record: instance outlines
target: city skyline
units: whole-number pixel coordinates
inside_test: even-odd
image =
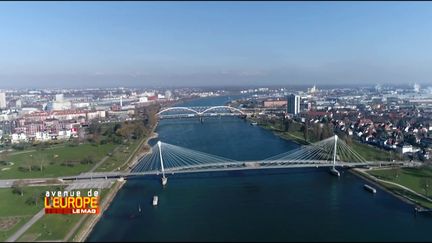
[[[36,87],[53,88],[134,86],[251,86],[264,85],[354,85],[360,82],[365,85],[382,84],[420,84],[426,87],[432,73],[428,66],[432,58],[424,54],[431,52],[432,35],[426,31],[432,24],[429,17],[432,12],[432,4],[424,2],[409,3],[405,2],[386,3],[288,2],[198,2],[165,3],[161,2],[73,2],[15,3],[1,3],[0,27],[3,31],[0,40],[0,53],[5,57],[0,62],[0,88],[13,88]]]

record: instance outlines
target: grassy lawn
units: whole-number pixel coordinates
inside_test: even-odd
[[[123,165],[137,147],[139,144],[141,140],[131,140],[130,144],[126,145],[120,145],[119,149],[112,154],[106,161],[95,170],[97,172],[103,172],[116,170]]]
[[[428,197],[432,196],[432,190],[430,189],[426,192],[425,189],[427,184],[431,184],[428,188],[432,188],[432,169],[430,168],[402,168],[396,169],[386,169],[367,171],[369,173],[378,178],[381,179],[397,183],[407,187],[419,193]]]
[[[432,202],[426,200],[412,193],[394,185],[389,184],[385,183],[381,183],[381,184],[393,192],[399,195],[410,198],[411,200],[416,202],[424,207],[428,208],[432,208]]]
[[[0,227],[0,242],[4,241],[30,219],[34,215],[44,207],[42,199],[39,201],[37,205],[31,205],[26,203],[26,200],[35,195],[39,195],[44,192],[51,189],[56,187],[25,187],[23,192],[23,196],[13,193],[11,188],[4,188],[0,189],[0,222],[10,219],[12,217],[18,219],[18,222],[10,227],[4,228]]]
[[[51,149],[40,150],[27,153],[15,154],[9,156],[8,160],[14,164],[12,165],[4,165],[0,166],[0,179],[23,178],[31,178],[54,177],[78,174],[89,170],[96,163],[113,150],[116,145],[112,144],[95,145],[89,144],[84,144],[77,146],[61,146]],[[94,159],[94,164],[81,164],[80,161],[90,155]],[[22,166],[26,169],[29,165],[33,165],[35,167],[30,171],[22,171],[18,168]],[[42,171],[39,170],[41,160],[44,165]],[[63,165],[66,161],[70,165]]]
[[[27,240],[34,241],[63,240],[64,238],[82,217],[86,215],[67,215],[53,214],[45,215],[33,225],[17,240],[22,241]],[[102,189],[100,202],[101,202],[109,190],[110,189]],[[89,189],[80,190],[82,194],[86,194]]]
[[[0,229],[0,242],[5,242],[7,238],[8,238],[15,232],[25,224],[32,216],[14,216],[20,219],[19,220],[18,223],[17,223],[10,228],[6,229],[8,230],[2,229]],[[3,218],[2,220],[4,220]]]
[[[389,151],[384,150],[365,144],[360,143],[356,141],[352,141],[352,142],[349,146],[358,153],[364,158],[369,161],[390,161],[393,159],[397,159],[395,155],[392,157]]]
[[[303,134],[299,132],[277,132],[276,134],[281,137],[288,140],[291,140],[297,143],[303,145],[307,145],[311,143],[304,141],[303,136]]]

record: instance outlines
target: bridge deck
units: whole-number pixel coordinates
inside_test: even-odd
[[[329,167],[333,167],[333,163],[326,161],[307,161],[307,164],[303,161],[296,161],[295,163],[292,161],[279,161],[255,161],[233,162],[211,164],[195,166],[188,166],[172,168],[165,168],[165,174],[175,174],[194,173],[207,172],[230,171],[246,170],[269,169],[299,168],[310,168]],[[136,172],[99,172],[85,173],[75,176],[62,177],[62,179],[68,180],[73,179],[107,178],[116,178],[134,176],[157,175],[163,173],[157,169],[152,171]],[[336,164],[336,167],[344,167],[348,168],[366,166],[391,165],[400,164],[407,165],[403,162],[397,162],[380,161],[376,162],[369,162],[357,163],[341,162]]]

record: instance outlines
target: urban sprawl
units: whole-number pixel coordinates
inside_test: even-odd
[[[22,144],[50,142],[58,142],[75,138],[86,138],[86,128],[92,122],[106,123],[127,121],[136,119],[137,109],[157,103],[163,106],[174,106],[180,101],[193,98],[225,95],[235,97],[234,101],[227,104],[236,108],[255,111],[254,116],[268,121],[291,120],[312,127],[317,124],[322,128],[324,124],[335,132],[342,133],[351,138],[383,149],[393,151],[405,158],[424,161],[429,160],[432,147],[432,93],[430,88],[423,89],[416,83],[413,87],[399,88],[378,85],[374,87],[321,89],[315,86],[302,90],[295,90],[287,88],[275,88],[223,89],[189,88],[155,89],[114,88],[107,89],[17,90],[4,90],[0,92],[0,145],[11,145],[16,147]]]

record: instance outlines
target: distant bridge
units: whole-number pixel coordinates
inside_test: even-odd
[[[243,117],[247,116],[247,113],[239,109],[233,107],[227,106],[203,106],[201,107],[172,107],[166,108],[162,110],[156,114],[159,119],[181,118],[206,117],[211,117],[232,116],[238,116]]]

